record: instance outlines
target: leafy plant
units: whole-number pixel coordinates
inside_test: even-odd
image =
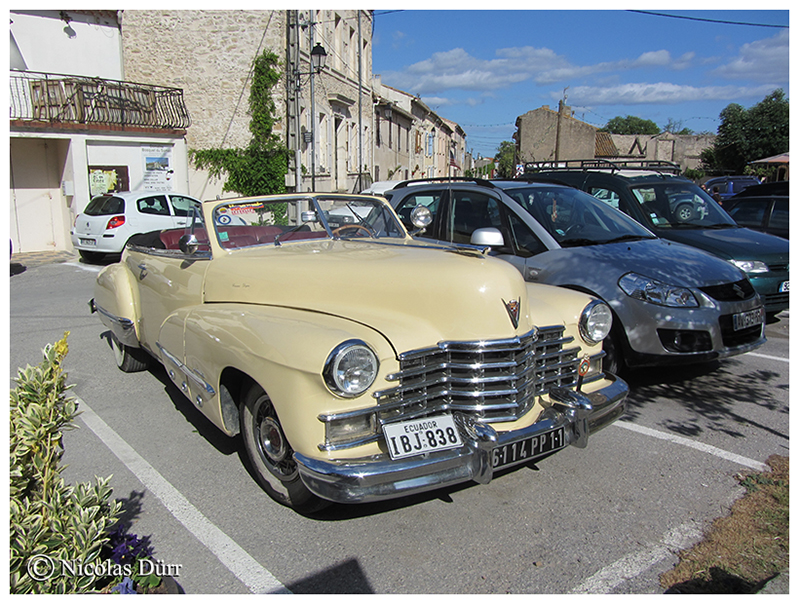
[[[265,51],[254,60],[252,81],[249,100],[251,141],[246,148],[219,148],[190,150],[190,157],[197,168],[206,169],[216,178],[226,175],[223,191],[230,191],[245,196],[285,193],[285,176],[288,171],[289,151],[273,130],[276,120],[276,109],[271,90],[281,79],[281,73],[277,68],[279,62],[276,54]]]
[[[108,530],[117,520],[122,505],[111,498],[110,478],[97,478],[95,484],[84,483],[73,486],[67,485],[60,475],[63,452],[62,431],[72,428],[77,412],[75,400],[66,396],[67,386],[62,363],[68,351],[66,332],[61,340],[44,348],[42,364],[20,370],[10,397],[10,592],[15,593],[70,593],[91,591],[98,577],[92,570],[102,567],[101,549],[108,540]]]

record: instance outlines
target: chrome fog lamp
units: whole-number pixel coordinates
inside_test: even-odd
[[[692,292],[686,288],[671,285],[631,272],[623,276],[618,283],[619,287],[629,296],[636,299],[668,307],[696,308],[700,305]]]
[[[330,354],[323,370],[323,376],[328,387],[334,394],[344,397],[356,397],[365,392],[373,383],[377,376],[379,364],[376,356],[373,352],[364,342],[357,340],[350,340],[340,344]]]
[[[599,300],[593,300],[584,308],[579,321],[579,327],[580,335],[587,344],[591,345],[595,345],[604,340],[611,330],[612,320],[612,313],[609,307],[603,302]]]
[[[326,421],[326,443],[332,446],[348,444],[355,444],[373,438],[376,434],[376,420],[374,412],[369,414],[347,415],[342,417],[332,418]]]
[[[732,259],[730,262],[746,273],[750,274],[765,273],[769,272],[769,267],[764,262],[755,260],[740,260]]]
[[[411,212],[410,216],[412,224],[419,229],[424,229],[432,223],[433,217],[430,209],[422,205],[417,205]]]

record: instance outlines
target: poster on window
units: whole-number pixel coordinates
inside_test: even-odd
[[[172,147],[168,146],[142,146],[142,153],[144,167],[143,189],[147,190],[172,191],[172,179],[174,172],[172,168]]]

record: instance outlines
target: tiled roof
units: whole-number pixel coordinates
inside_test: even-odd
[[[595,138],[595,157],[618,157],[620,154],[612,139],[611,134],[607,132],[597,131]]]

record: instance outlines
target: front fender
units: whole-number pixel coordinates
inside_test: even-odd
[[[397,354],[384,336],[368,326],[330,315],[294,309],[242,304],[214,304],[192,309],[184,318],[184,356],[186,369],[202,377],[212,385],[216,393],[200,410],[227,434],[235,433],[236,427],[225,426],[220,393],[220,379],[224,371],[233,369],[250,377],[265,390],[273,402],[287,437],[295,450],[316,457],[320,456],[318,445],[324,441],[324,424],[316,418],[321,414],[345,411],[376,405],[371,392],[390,386],[385,377],[398,369]],[[374,385],[364,394],[356,398],[345,398],[332,394],[325,385],[322,373],[330,352],[342,342],[351,339],[362,340],[373,349],[379,361],[379,373]],[[165,329],[176,320],[181,320],[177,316],[165,322]]]
[[[134,278],[124,264],[116,263],[103,268],[97,278],[94,290],[94,307],[97,311],[103,324],[110,329],[121,343],[133,347],[140,347],[140,322],[138,289],[135,285]]]

